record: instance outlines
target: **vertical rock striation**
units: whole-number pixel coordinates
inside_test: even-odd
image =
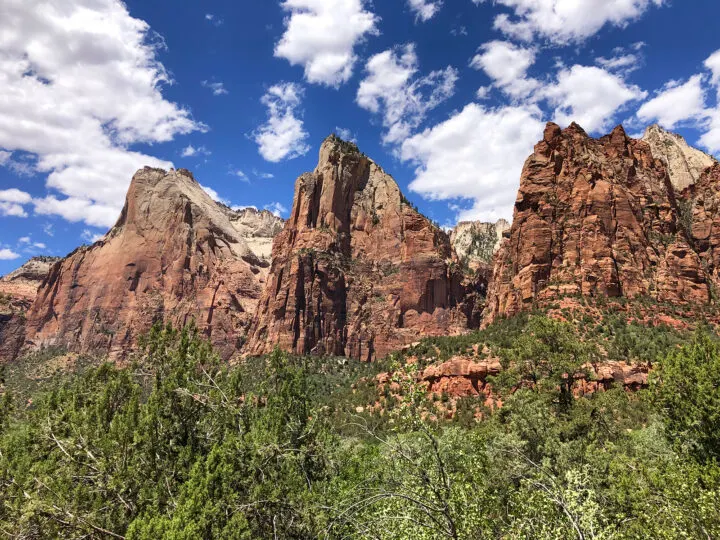
[[[242,343],[263,286],[269,263],[251,249],[243,234],[250,230],[266,229],[266,235],[274,232],[273,226],[252,226],[250,216],[238,214],[212,200],[187,170],[168,171],[146,168],[137,172],[133,178],[120,219],[107,235],[91,246],[81,247],[53,267],[40,288],[37,299],[27,315],[27,342],[29,347],[56,345],[77,352],[107,353],[111,359],[123,358],[134,348],[137,338],[160,320],[180,327],[193,319],[225,358],[230,357]],[[258,232],[261,241],[267,244],[271,241]],[[270,214],[260,221],[272,223]],[[276,219],[275,230],[281,221]]]
[[[657,300],[678,303],[706,303],[710,301],[711,280],[699,256],[690,244],[687,229],[681,220],[682,208],[663,162],[655,158],[648,143],[630,139],[619,125],[610,135],[597,139],[590,138],[576,123],[563,130],[551,122],[524,167],[509,237],[497,254],[486,314],[489,321],[499,316],[512,315],[535,304],[565,295],[624,297],[648,296]]]
[[[318,166],[314,172],[302,175],[296,182],[292,212],[283,230],[274,240],[271,271],[251,328],[247,351],[250,355],[267,353],[276,347],[301,354],[333,354],[371,360],[425,336],[459,333],[474,323],[468,317],[475,307],[464,302],[467,294],[457,259],[446,235],[406,202],[394,180],[353,145],[331,135],[321,146]]]

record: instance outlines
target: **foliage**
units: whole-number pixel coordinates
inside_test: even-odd
[[[223,365],[196,329],[153,328],[132,365],[122,368],[110,365],[91,367],[34,396],[30,407],[6,394],[0,397],[0,531],[10,538],[70,538],[199,539],[208,538],[553,539],[716,538],[720,536],[719,397],[720,345],[706,329],[680,347],[683,336],[668,329],[652,330],[663,346],[648,353],[660,365],[651,388],[630,394],[619,387],[579,399],[570,399],[569,376],[603,353],[642,355],[640,330],[616,320],[576,326],[534,315],[501,321],[472,335],[429,339],[404,354],[419,355],[418,363],[407,365],[401,354],[373,366],[340,358],[294,357],[278,352],[231,367]],[[427,395],[416,374],[425,365],[475,346],[487,347],[500,356],[508,370],[493,384],[513,386],[503,393],[503,406],[479,421],[445,422],[428,413]],[[380,411],[369,406],[379,401],[373,375],[391,368],[399,402]]]

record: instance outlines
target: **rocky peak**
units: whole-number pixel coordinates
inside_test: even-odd
[[[4,286],[11,284],[25,284],[33,286],[36,290],[48,274],[52,265],[61,260],[59,257],[43,256],[37,256],[30,259],[18,269],[0,278],[0,283]]]
[[[662,161],[666,167],[674,188],[680,191],[697,182],[703,172],[718,162],[713,157],[699,150],[688,145],[682,136],[667,131],[656,124],[648,127],[642,138],[650,147],[654,157]]]
[[[76,352],[108,353],[111,358],[122,358],[132,350],[139,334],[146,332],[157,321],[170,322],[179,328],[194,319],[201,330],[211,339],[223,356],[230,357],[242,342],[270,266],[257,242],[269,245],[278,227],[254,227],[234,211],[212,200],[189,171],[145,168],[134,174],[120,219],[106,236],[91,246],[78,249],[53,267],[27,317],[27,342],[30,347],[60,345]]]
[[[466,221],[460,222],[450,232],[450,243],[462,261],[472,264],[490,264],[495,253],[500,247],[504,235],[510,228],[510,223],[503,218],[494,223],[490,223],[478,221]]]
[[[59,258],[41,256],[32,258],[16,270],[0,278],[0,365],[14,359],[23,345],[25,336],[25,314],[35,300],[40,285],[44,281],[53,265],[60,260]]]
[[[299,353],[336,354],[371,360],[423,335],[458,332],[468,327],[468,317],[460,305],[465,296],[461,284],[462,278],[447,236],[406,202],[395,180],[351,144],[331,135],[321,145],[317,168],[297,179],[292,210],[282,232],[275,239],[270,275],[251,328],[251,335],[247,350],[251,354],[263,354],[276,346]]]
[[[710,277],[704,269],[699,256],[688,243],[687,230],[693,221],[681,207],[665,167],[653,154],[647,142],[630,139],[620,125],[604,138],[592,139],[576,123],[563,130],[551,123],[524,166],[511,229],[496,258],[486,313],[489,321],[497,316],[511,315],[523,309],[567,295],[626,297],[648,296],[657,300],[678,303],[707,303],[710,299]]]

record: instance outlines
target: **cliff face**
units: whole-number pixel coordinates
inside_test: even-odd
[[[499,219],[496,223],[489,223],[477,221],[467,221],[458,223],[450,233],[450,242],[461,260],[465,261],[469,264],[478,263],[491,264],[494,253],[500,248],[504,234],[510,229],[510,223],[503,219]]]
[[[691,244],[701,258],[704,267],[716,285],[720,285],[720,164],[716,163],[702,174],[696,183],[682,191],[679,196],[679,203],[681,220],[690,231],[690,240]]]
[[[248,229],[258,230],[258,236],[252,237],[267,244],[272,240],[265,236],[276,229],[252,226],[249,215],[239,214],[213,201],[186,170],[170,171],[146,168],[135,174],[128,192],[125,206],[117,224],[103,239],[88,247],[81,247],[53,267],[39,290],[37,299],[27,315],[27,343],[30,348],[57,344],[75,352],[107,353],[111,359],[123,358],[132,350],[138,337],[159,320],[180,326],[194,320],[225,358],[231,356],[241,343],[261,292],[269,265],[244,237]],[[272,222],[269,216],[264,216],[260,221]]]
[[[447,235],[407,204],[394,180],[353,145],[330,136],[322,145],[318,165],[314,172],[303,175],[296,182],[292,213],[283,230],[274,240],[271,271],[254,319],[246,352],[258,355],[271,351],[275,346],[302,354],[334,354],[369,360],[379,357],[423,336],[458,333],[474,323],[467,319],[474,306],[462,303],[469,293],[462,284],[463,277]]]
[[[692,247],[681,219],[683,199],[678,199],[663,162],[654,157],[649,143],[628,138],[621,126],[602,139],[592,139],[575,123],[563,131],[556,124],[548,124],[543,137],[525,164],[509,237],[497,254],[486,314],[489,321],[498,316],[511,315],[538,303],[565,295],[580,294],[587,297],[601,296],[633,298],[640,295],[675,303],[709,303],[712,280],[704,268],[700,257]]]
[[[18,269],[0,279],[0,365],[15,358],[23,345],[25,337],[25,327],[26,313],[36,298],[38,288],[49,272],[51,268],[59,259],[52,257],[34,257]]]
[[[656,125],[648,127],[642,139],[650,146],[653,156],[662,161],[665,165],[673,187],[677,191],[681,191],[697,182],[705,170],[718,162],[714,158],[695,148],[689,146],[683,137],[677,134],[671,133]]]

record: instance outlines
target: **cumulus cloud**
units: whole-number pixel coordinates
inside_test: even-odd
[[[224,83],[220,82],[213,82],[205,80],[201,82],[202,86],[210,89],[215,96],[225,95],[229,94],[228,90],[225,88]]]
[[[304,69],[305,78],[308,82],[322,84],[333,87],[337,87],[348,81],[352,74],[357,58],[355,48],[367,36],[378,34],[379,17],[367,10],[365,0],[286,0],[280,5],[289,15],[285,21],[285,31],[274,52],[276,57],[285,58],[293,65],[301,65]]]
[[[568,69],[564,67],[558,74],[556,83],[543,89],[543,95],[554,109],[554,119],[560,124],[568,124],[575,121],[590,133],[606,130],[612,126],[614,115],[630,102],[646,98],[647,94],[635,85],[627,84],[620,75],[611,73],[595,66],[585,66],[575,65]]]
[[[401,147],[401,159],[417,164],[415,178],[409,186],[412,191],[434,200],[455,200],[460,199],[472,201],[472,208],[459,211],[458,220],[479,219],[487,221],[494,221],[500,218],[510,219],[524,161],[531,152],[534,144],[541,138],[543,130],[542,113],[535,105],[489,109],[472,103],[445,121],[404,141]]]
[[[9,152],[0,150],[0,166],[5,165],[10,159],[13,153]]]
[[[87,199],[79,197],[70,197],[63,199],[59,199],[53,195],[42,198],[33,200],[34,208],[35,213],[39,215],[57,215],[73,223],[84,222],[89,225],[99,227],[110,227],[116,222],[120,212],[116,206],[106,205]]]
[[[415,15],[417,20],[424,22],[429,20],[437,14],[442,6],[442,1],[438,0],[433,1],[431,0],[407,0],[408,6]]]
[[[296,158],[308,152],[310,147],[305,142],[309,135],[304,129],[304,122],[298,117],[299,113],[298,109],[302,101],[304,92],[302,87],[294,83],[280,83],[269,88],[263,97],[261,101],[268,109],[268,121],[257,129],[254,135],[254,140],[258,145],[261,156],[268,161],[273,162]]]
[[[0,260],[14,260],[20,257],[20,255],[7,248],[2,248],[4,249],[0,249]]]
[[[494,27],[512,38],[529,41],[538,37],[546,39],[557,44],[564,44],[583,41],[597,33],[605,26],[625,27],[631,22],[639,18],[653,6],[658,7],[664,4],[667,0],[494,0],[495,4],[503,5],[511,10],[511,14],[504,13],[497,16],[494,21]],[[472,0],[477,5],[487,0]]]
[[[60,3],[50,0],[4,0],[0,20],[0,85],[3,89],[3,98],[0,102],[0,146],[8,151],[25,151],[37,157],[32,166],[35,172],[47,174],[47,186],[64,198],[51,195],[40,202],[39,211],[68,217],[81,206],[88,220],[110,226],[118,216],[133,172],[142,166],[170,167],[170,163],[127,149],[133,143],[157,143],[171,140],[177,135],[205,128],[191,117],[189,111],[163,98],[161,86],[172,82],[156,54],[163,46],[144,21],[131,17],[124,3],[117,0],[70,0]],[[77,220],[87,220],[81,214]]]
[[[434,71],[423,77],[416,77],[418,70],[418,60],[413,43],[375,54],[367,61],[366,74],[357,91],[356,101],[359,106],[375,114],[381,114],[386,132],[383,136],[384,143],[397,143],[408,137],[422,122],[428,112],[453,95],[458,75],[456,69],[449,66],[443,70]]]
[[[703,84],[703,76],[695,75],[686,82],[682,84],[676,81],[671,81],[654,97],[642,105],[637,112],[637,117],[642,121],[647,123],[657,121],[670,130],[685,120],[702,118],[705,114],[705,102]]]
[[[32,202],[32,197],[27,193],[17,189],[13,188],[5,190],[0,190],[0,216],[27,217],[28,215],[23,206]]]
[[[527,96],[539,87],[539,81],[527,77],[527,71],[534,64],[536,53],[534,49],[521,47],[506,41],[492,41],[481,46],[480,51],[472,60],[470,64],[473,68],[485,71],[494,82],[494,84],[512,97],[518,98]]]
[[[711,83],[717,87],[718,91],[718,98],[720,101],[720,49],[714,53],[704,62],[704,66],[711,72]]]

